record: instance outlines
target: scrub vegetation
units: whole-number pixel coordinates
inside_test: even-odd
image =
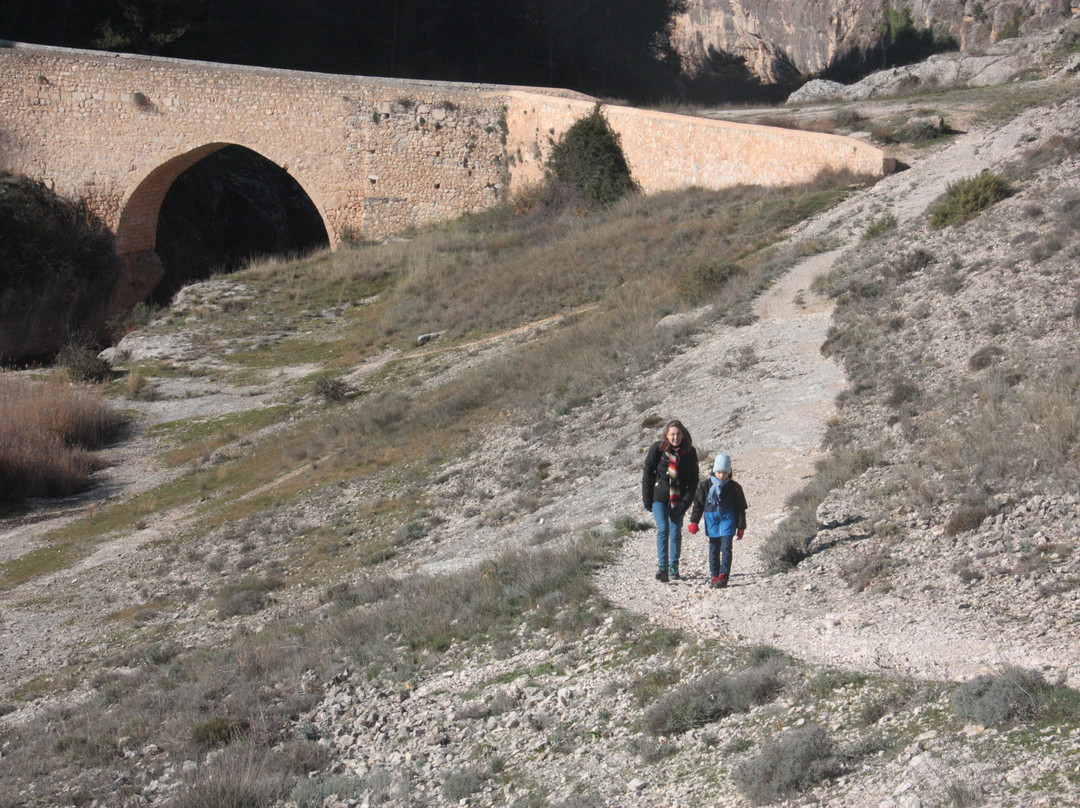
[[[538,437],[556,433],[579,407],[670,357],[711,323],[739,323],[750,302],[795,260],[828,244],[781,247],[784,230],[850,194],[854,178],[831,176],[797,189],[631,195],[593,209],[568,195],[539,195],[382,244],[357,245],[295,261],[270,260],[193,288],[141,329],[154,339],[191,338],[194,361],[118,360],[114,373],[139,374],[139,391],[163,390],[178,380],[233,388],[277,373],[294,398],[207,420],[184,419],[152,428],[166,474],[133,499],[111,502],[41,537],[38,549],[0,565],[0,586],[7,589],[70,568],[109,536],[135,534],[161,514],[184,512],[185,533],[163,549],[137,600],[113,605],[100,645],[7,695],[0,714],[41,698],[38,709],[0,734],[0,805],[86,805],[142,799],[152,783],[172,782],[169,806],[322,805],[331,795],[378,804],[402,798],[419,775],[413,763],[349,774],[334,767],[336,715],[319,717],[320,703],[337,688],[367,695],[380,711],[406,710],[423,682],[448,692],[461,672],[512,661],[469,690],[447,725],[522,723],[537,733],[535,756],[454,760],[424,799],[439,805],[494,794],[512,805],[549,804],[529,768],[607,752],[629,753],[650,779],[711,761],[711,801],[731,782],[747,800],[762,803],[840,794],[859,773],[914,758],[934,738],[964,739],[969,722],[984,721],[1002,729],[971,754],[998,758],[1071,731],[1080,714],[1076,691],[1012,667],[961,686],[809,667],[774,650],[701,640],[615,609],[598,591],[592,575],[645,525],[629,520],[499,555],[473,568],[432,575],[391,575],[386,565],[439,523],[424,486],[483,443],[486,428],[509,417],[526,419]],[[931,242],[894,248],[905,227],[883,215],[870,224],[865,256],[823,281],[839,312],[828,350],[845,362],[852,384],[843,406],[874,400],[895,426],[924,435],[912,462],[942,471],[917,494],[929,501],[970,502],[953,526],[960,533],[993,511],[992,490],[1016,458],[1048,464],[1047,485],[1076,479],[1074,361],[1045,358],[1023,370],[1038,384],[1028,392],[1009,384],[1016,357],[986,349],[989,332],[960,359],[965,371],[941,387],[920,388],[879,312],[894,309],[897,330],[917,320],[903,305],[901,289],[912,277],[933,277],[934,289],[961,290],[977,272]],[[801,563],[818,528],[817,509],[833,490],[883,464],[882,425],[860,431],[839,421],[829,426],[826,457],[766,547],[779,571]],[[509,686],[569,700],[567,679],[597,672],[596,706],[557,723],[548,713],[519,709]],[[852,589],[874,591],[889,571],[878,566],[851,570]],[[127,401],[133,385],[118,377],[102,388],[61,387]],[[200,626],[200,642],[181,641],[176,618],[192,610]],[[1015,575],[1035,575],[1057,551],[1021,557]],[[1069,251],[1073,204],[1053,210]],[[15,396],[42,411],[38,382],[26,381]],[[470,363],[507,334],[536,334]],[[957,804],[977,792],[958,779],[949,786]],[[165,556],[182,558],[199,575],[183,579]],[[603,805],[598,792],[583,792],[564,804]],[[1036,435],[1017,429],[1021,413],[1040,425]],[[522,468],[521,479],[541,480],[549,468]],[[376,738],[379,719],[362,715],[358,723]],[[475,515],[496,525],[511,518],[495,512]],[[23,430],[36,438],[49,430],[36,424]],[[73,691],[81,702],[52,705]]]

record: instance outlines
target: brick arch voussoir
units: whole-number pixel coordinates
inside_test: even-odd
[[[215,142],[187,150],[168,158],[151,170],[141,179],[121,202],[121,210],[116,234],[117,251],[123,262],[123,273],[111,306],[113,313],[127,311],[146,299],[164,276],[164,269],[155,250],[157,225],[162,203],[174,181],[186,170],[204,158],[232,144],[227,142]],[[309,191],[302,181],[294,177],[319,212],[331,244],[336,246],[338,239],[327,218],[323,205]]]
[[[121,210],[117,232],[117,252],[130,263],[135,257],[153,252],[156,245],[156,232],[160,209],[165,197],[176,178],[189,168],[204,158],[232,144],[228,142],[213,142],[184,152],[169,158],[147,173],[136,185],[121,203]],[[331,244],[336,245],[339,239],[327,216],[323,205],[319,199],[313,196],[302,180],[293,175],[320,215]],[[262,154],[258,149],[252,149],[257,153]]]

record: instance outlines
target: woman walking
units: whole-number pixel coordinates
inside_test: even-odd
[[[659,440],[650,447],[644,460],[642,480],[642,496],[645,509],[651,512],[657,525],[657,547],[658,569],[655,580],[666,582],[670,579],[679,580],[679,562],[681,551],[681,526],[683,517],[693,498],[699,479],[698,457],[689,432],[679,420],[672,420],[666,426]]]

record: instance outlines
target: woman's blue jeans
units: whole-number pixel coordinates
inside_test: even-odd
[[[657,526],[657,548],[658,566],[665,569],[670,566],[679,564],[681,552],[681,526],[684,512],[680,511],[676,515],[668,503],[654,501],[652,507],[652,513]]]
[[[730,576],[732,560],[733,535],[729,535],[721,537],[709,537],[709,562],[710,576],[715,577],[719,575]]]

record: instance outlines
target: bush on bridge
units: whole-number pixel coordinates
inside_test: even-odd
[[[566,184],[576,189],[590,202],[600,207],[606,207],[636,189],[617,135],[606,120],[598,103],[589,115],[575,122],[555,146],[547,164],[549,182]]]

